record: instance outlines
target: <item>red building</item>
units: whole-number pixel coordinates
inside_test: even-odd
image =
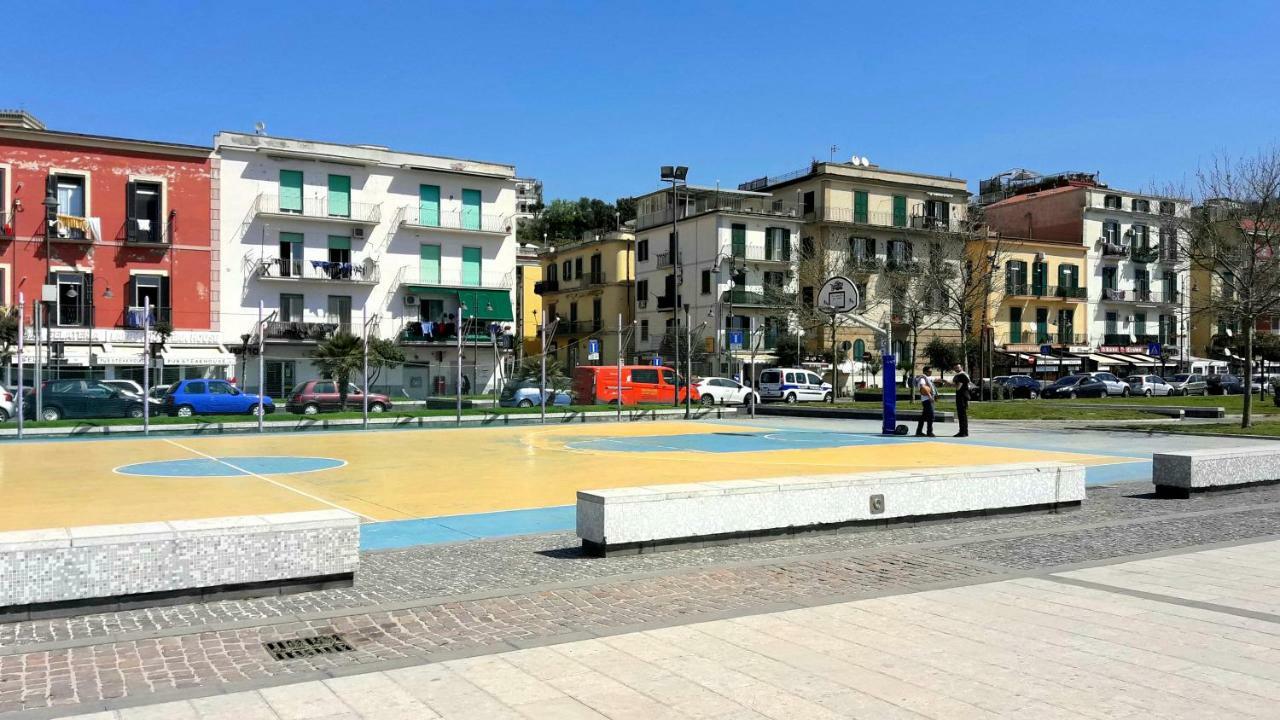
[[[170,332],[155,380],[221,374],[232,359],[218,343],[214,312],[216,295],[211,205],[212,149],[207,147],[50,131],[26,112],[0,112],[0,304],[12,307],[24,300],[27,343],[36,340],[33,325],[37,308],[43,307],[44,341],[38,344],[49,368],[45,376],[141,379],[144,322]],[[56,199],[56,221],[46,223],[46,198]],[[36,352],[28,348],[23,358],[30,367]],[[143,308],[153,307],[150,319]]]

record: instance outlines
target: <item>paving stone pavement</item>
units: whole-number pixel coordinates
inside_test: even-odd
[[[995,718],[1274,718],[1280,699],[1280,615],[1242,617],[1243,609],[1207,610],[1175,596],[1145,597],[1134,586],[1073,586],[1072,581],[1164,579],[1161,588],[1200,587],[1208,572],[1218,584],[1269,608],[1280,607],[1280,542],[1274,541],[1093,569],[732,618],[207,697],[78,716],[83,720],[142,720],[146,718],[258,720],[428,718],[468,719],[539,718],[742,718],[817,719],[855,717],[895,720]]]
[[[1073,565],[1212,543],[1224,543],[1280,535],[1280,487],[1178,500],[1153,500],[1143,484],[1109,488],[1091,488],[1084,509],[1060,514],[998,517],[608,559],[584,558],[569,535],[561,534],[363,554],[360,580],[354,588],[282,597],[188,605],[0,625],[0,712],[26,718],[65,716],[94,706],[119,707],[145,702],[324,679],[328,682],[370,669],[455,659],[462,655],[499,652],[530,645],[614,636],[628,631],[942,587],[998,581]],[[334,632],[342,634],[354,651],[302,660],[276,661],[262,648],[262,642]],[[332,714],[365,712],[338,704]],[[567,699],[551,705],[568,713]],[[129,710],[122,717],[143,717]]]

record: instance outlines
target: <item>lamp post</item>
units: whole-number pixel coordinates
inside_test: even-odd
[[[682,282],[682,267],[680,260],[678,229],[678,201],[677,188],[679,184],[687,184],[686,180],[688,170],[686,166],[664,166],[660,167],[660,180],[671,183],[672,193],[671,207],[672,211],[672,241],[669,248],[670,259],[673,275],[673,291],[676,296],[671,298],[673,319],[673,336],[675,348],[674,366],[678,372],[680,353],[680,304],[677,300]],[[673,407],[679,407],[679,396],[676,392],[673,396]]]

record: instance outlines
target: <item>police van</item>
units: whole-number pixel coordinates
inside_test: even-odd
[[[790,403],[809,401],[830,401],[832,397],[832,386],[815,373],[801,368],[771,368],[761,372],[759,376],[759,394],[763,401],[783,401]]]

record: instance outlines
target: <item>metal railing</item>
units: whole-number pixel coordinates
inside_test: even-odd
[[[535,281],[534,288],[534,293],[538,295],[559,292],[560,288],[560,284],[558,280],[541,280]]]
[[[347,202],[345,208],[340,204],[331,208],[327,196],[302,197],[299,203],[291,202],[282,208],[279,194],[260,193],[257,197],[254,208],[256,213],[294,216],[317,219],[345,220],[361,224],[375,224],[381,220],[381,205],[355,202]]]
[[[735,289],[722,292],[722,301],[734,305],[764,307],[782,307],[787,305],[791,299],[789,295],[781,291],[773,290],[762,292]]]
[[[457,343],[459,326],[456,322],[427,322],[417,320],[405,322],[395,336],[400,344],[435,344],[452,345]],[[465,333],[462,339],[465,343],[489,343],[490,338],[487,332],[480,332],[484,325],[465,321],[460,328]]]
[[[328,281],[362,283],[377,283],[380,277],[378,264],[371,257],[359,262],[339,262],[316,260],[282,259],[283,258],[264,258],[259,262],[258,269],[259,276],[264,278]]]
[[[325,340],[342,331],[351,332],[350,322],[276,321],[270,321],[265,324],[264,336],[266,339],[305,342],[317,342]]]
[[[172,223],[162,223],[152,222],[146,219],[129,219],[125,221],[123,238],[126,243],[138,245],[168,245],[172,243]]]
[[[846,271],[853,274],[858,274],[877,273],[884,270],[885,264],[883,260],[879,258],[872,257],[870,258],[856,258],[848,260],[845,265]]]
[[[607,281],[605,273],[602,271],[586,272],[570,280],[562,281],[566,288],[584,288],[604,285]]]
[[[403,223],[410,226],[439,228],[490,233],[506,234],[512,229],[509,216],[466,211],[434,212],[410,205],[403,208]]]
[[[1126,301],[1126,291],[1113,288],[1107,288],[1103,287],[1101,295],[1103,301]]]
[[[1006,345],[1029,344],[1042,345],[1046,344],[1059,345],[1081,345],[1086,343],[1088,336],[1081,334],[1074,334],[1073,329],[1041,329],[1034,325],[1020,327],[1011,325],[1010,331],[1001,336],[1001,343]]]
[[[922,265],[919,261],[908,259],[889,257],[885,264],[884,269],[889,272],[919,273],[922,269]]]
[[[1101,255],[1105,258],[1120,258],[1128,256],[1130,251],[1128,247],[1117,243],[1104,242],[1101,247]]]
[[[790,248],[770,248],[766,246],[753,245],[731,249],[731,257],[736,260],[755,262],[770,262],[787,263],[791,262],[793,253]]]
[[[708,212],[721,211],[753,215],[798,218],[800,214],[798,206],[794,203],[767,197],[746,197],[728,193],[686,197],[682,194],[677,220]],[[658,211],[637,216],[636,229],[640,230],[672,223],[672,211],[669,207]]]
[[[1152,290],[1147,288],[1138,288],[1133,291],[1131,298],[1134,302],[1158,304],[1170,304],[1178,302],[1180,296],[1177,290],[1169,291]]]
[[[452,272],[437,272],[424,277],[419,269],[417,273],[411,269],[402,274],[400,282],[404,285],[439,286],[445,288],[473,287],[480,289],[488,289],[511,290],[513,279],[510,274],[501,274],[490,272],[482,272],[477,283],[475,277],[466,275],[460,269]]]
[[[1021,296],[1043,298],[1057,298],[1075,300],[1082,300],[1087,298],[1087,288],[1079,286],[1063,286],[1053,285],[1013,283],[1015,284],[1006,284],[1006,295],[1013,296]]]
[[[664,252],[662,253],[657,253],[655,259],[657,268],[670,267],[672,264],[671,252]],[[676,258],[677,262],[680,262],[682,257],[682,253],[677,253]]]
[[[128,307],[123,310],[118,327],[129,329],[142,329],[146,327],[155,328],[158,323],[171,323],[172,312],[169,306],[151,306],[149,320],[145,306],[140,307]]]
[[[1127,333],[1120,333],[1108,332],[1103,334],[1103,344],[1108,345],[1129,345],[1132,341],[1131,335]]]
[[[891,212],[875,211],[861,211],[851,208],[824,207],[812,213],[806,213],[806,217],[832,223],[847,224],[934,231],[959,232],[965,227],[963,221],[955,218],[943,218],[921,215],[905,215]]]
[[[1161,259],[1159,247],[1154,245],[1145,245],[1143,246],[1136,246],[1131,249],[1130,257],[1132,261],[1139,263],[1147,263],[1156,262]]]

